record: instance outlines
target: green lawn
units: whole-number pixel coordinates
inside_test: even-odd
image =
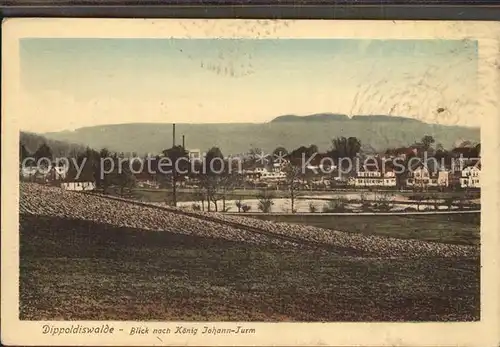
[[[334,216],[320,215],[316,216],[272,215],[263,215],[261,216],[256,214],[251,217],[267,220],[272,220],[282,222],[295,223],[309,225],[324,228],[357,233],[370,234],[403,238],[408,238],[447,243],[469,245],[479,245],[480,241],[480,226],[479,215],[460,214],[450,215],[424,215],[402,216]]]

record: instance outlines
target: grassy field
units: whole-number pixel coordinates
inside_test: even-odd
[[[479,214],[429,215],[387,216],[332,216],[320,215],[316,216],[270,215],[260,215],[256,214],[251,217],[267,220],[308,225],[324,228],[371,235],[375,235],[388,236],[409,239],[416,239],[428,241],[467,245],[480,245],[480,225]]]
[[[164,320],[230,321],[449,321],[478,320],[480,311],[479,296],[479,259],[459,258],[424,257],[413,259],[339,256],[332,252],[276,248],[271,245],[260,245],[165,232],[148,231],[81,220],[72,220],[56,217],[20,215],[20,318],[24,320]]]

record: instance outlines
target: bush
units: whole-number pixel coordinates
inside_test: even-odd
[[[242,211],[245,213],[250,211],[251,210],[251,206],[244,204],[241,207]]]
[[[269,213],[271,210],[271,208],[274,203],[274,202],[268,199],[262,199],[264,200],[259,200],[258,208],[264,213]]]
[[[273,193],[266,190],[263,190],[257,197],[259,202],[258,205],[259,210],[260,210],[264,213],[268,213],[272,210],[271,209],[274,204],[273,199],[274,199],[274,195]]]
[[[239,200],[235,202],[235,206],[237,207],[239,213],[240,211],[241,213],[242,208],[244,205],[241,200]]]
[[[338,213],[345,212],[346,210],[346,204],[344,200],[343,199],[339,199],[337,200],[333,200],[329,201],[329,203],[323,207],[323,212],[326,213]]]
[[[310,202],[309,207],[309,212],[312,213],[316,213],[317,211],[317,206],[312,202]]]
[[[195,211],[201,211],[201,207],[200,204],[194,203],[191,206],[191,208]]]

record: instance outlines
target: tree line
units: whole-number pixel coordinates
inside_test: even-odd
[[[226,200],[232,191],[243,184],[243,178],[233,165],[236,164],[225,157],[219,147],[210,148],[202,160],[193,164],[189,162],[189,153],[181,146],[173,146],[162,151],[163,158],[169,158],[171,163],[179,163],[170,167],[164,163],[162,169],[171,173],[165,174],[157,174],[162,171],[158,166],[162,156],[158,155],[151,160],[151,171],[157,173],[155,178],[163,187],[170,188],[170,194],[166,198],[172,206],[177,206],[177,186],[186,179],[193,179],[198,183],[197,200],[202,202],[203,209],[218,211],[218,202],[222,201],[222,209],[226,210]],[[112,152],[105,148],[97,151],[88,147],[82,150],[74,151],[66,157],[72,158],[65,181],[95,181],[97,187],[106,193],[112,187],[117,187],[121,195],[132,191],[136,184],[135,173],[145,166],[138,161],[131,162],[123,153]],[[262,165],[271,165],[284,159],[281,169],[285,176],[281,184],[291,202],[291,209],[295,212],[295,202],[302,184],[311,178],[311,171],[303,170],[303,159],[318,154],[318,158],[330,158],[332,163],[343,165],[342,158],[355,159],[362,151],[361,141],[355,137],[340,137],[332,139],[330,150],[320,153],[316,145],[301,146],[290,151],[281,146],[276,148]],[[441,145],[437,144],[432,136],[424,136],[421,140],[408,147],[412,151],[407,151],[406,162],[427,152],[432,153],[436,159],[450,162],[459,155],[466,157],[480,157],[480,144],[474,145],[466,143],[451,150],[445,150]],[[36,161],[41,158],[53,158],[57,156],[49,144],[43,142],[32,154],[24,143],[20,143],[20,162],[28,157],[34,157]],[[253,168],[262,151],[254,147],[242,163],[242,168]],[[396,154],[402,149],[390,148],[385,151],[386,156]],[[407,172],[397,175],[398,186],[406,179]],[[261,200],[266,204],[264,209],[268,210],[267,193],[263,192]],[[80,176],[77,178],[77,166],[82,168]],[[140,158],[145,161],[148,156],[144,155]],[[138,157],[133,152],[132,157]]]

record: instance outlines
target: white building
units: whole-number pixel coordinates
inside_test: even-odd
[[[450,171],[443,169],[439,170],[436,174],[431,174],[426,167],[421,167],[416,169],[411,173],[410,172],[410,177],[406,181],[406,185],[410,187],[422,188],[431,187],[448,187],[450,184],[450,178],[451,174]]]
[[[409,173],[409,177],[407,178],[406,183],[407,186],[422,187],[428,187],[431,182],[430,174],[428,168],[424,166],[417,168]],[[437,184],[437,178],[436,180],[436,186]]]
[[[188,152],[189,160],[197,161],[201,161],[202,160],[202,156],[201,151],[200,149],[189,149]]]
[[[465,168],[464,168],[461,173],[460,184],[462,188],[480,188],[480,173],[481,169],[476,166],[469,166]]]
[[[260,177],[261,180],[270,181],[278,181],[285,180],[286,178],[286,174],[283,172],[279,171],[275,171],[271,172],[267,171],[265,172],[263,172]]]
[[[95,190],[96,186],[95,182],[63,182],[65,183],[61,183],[61,188],[65,190],[78,191],[86,191]]]
[[[256,168],[253,170],[245,170],[244,173],[247,178],[253,181],[279,181],[284,180],[286,179],[286,175],[284,172],[280,171],[270,171],[265,168]]]
[[[376,177],[382,177],[382,175],[380,171],[358,171],[357,173],[357,177],[359,178]]]
[[[20,173],[22,178],[31,178],[33,177],[42,178],[45,180],[50,180],[54,181],[61,180],[65,179],[68,169],[66,166],[59,166],[52,164],[50,166],[46,167],[31,166],[27,167],[22,167]]]
[[[438,173],[437,182],[438,186],[444,187],[448,187],[450,184],[450,178],[451,174],[450,171],[446,170],[440,170]]]
[[[358,187],[396,187],[396,179],[394,171],[388,171],[383,174],[379,171],[357,171],[357,177],[350,179],[349,184]]]
[[[21,173],[21,177],[25,178],[34,177],[38,172],[38,168],[35,166],[31,167],[22,167],[21,170],[20,175]]]

